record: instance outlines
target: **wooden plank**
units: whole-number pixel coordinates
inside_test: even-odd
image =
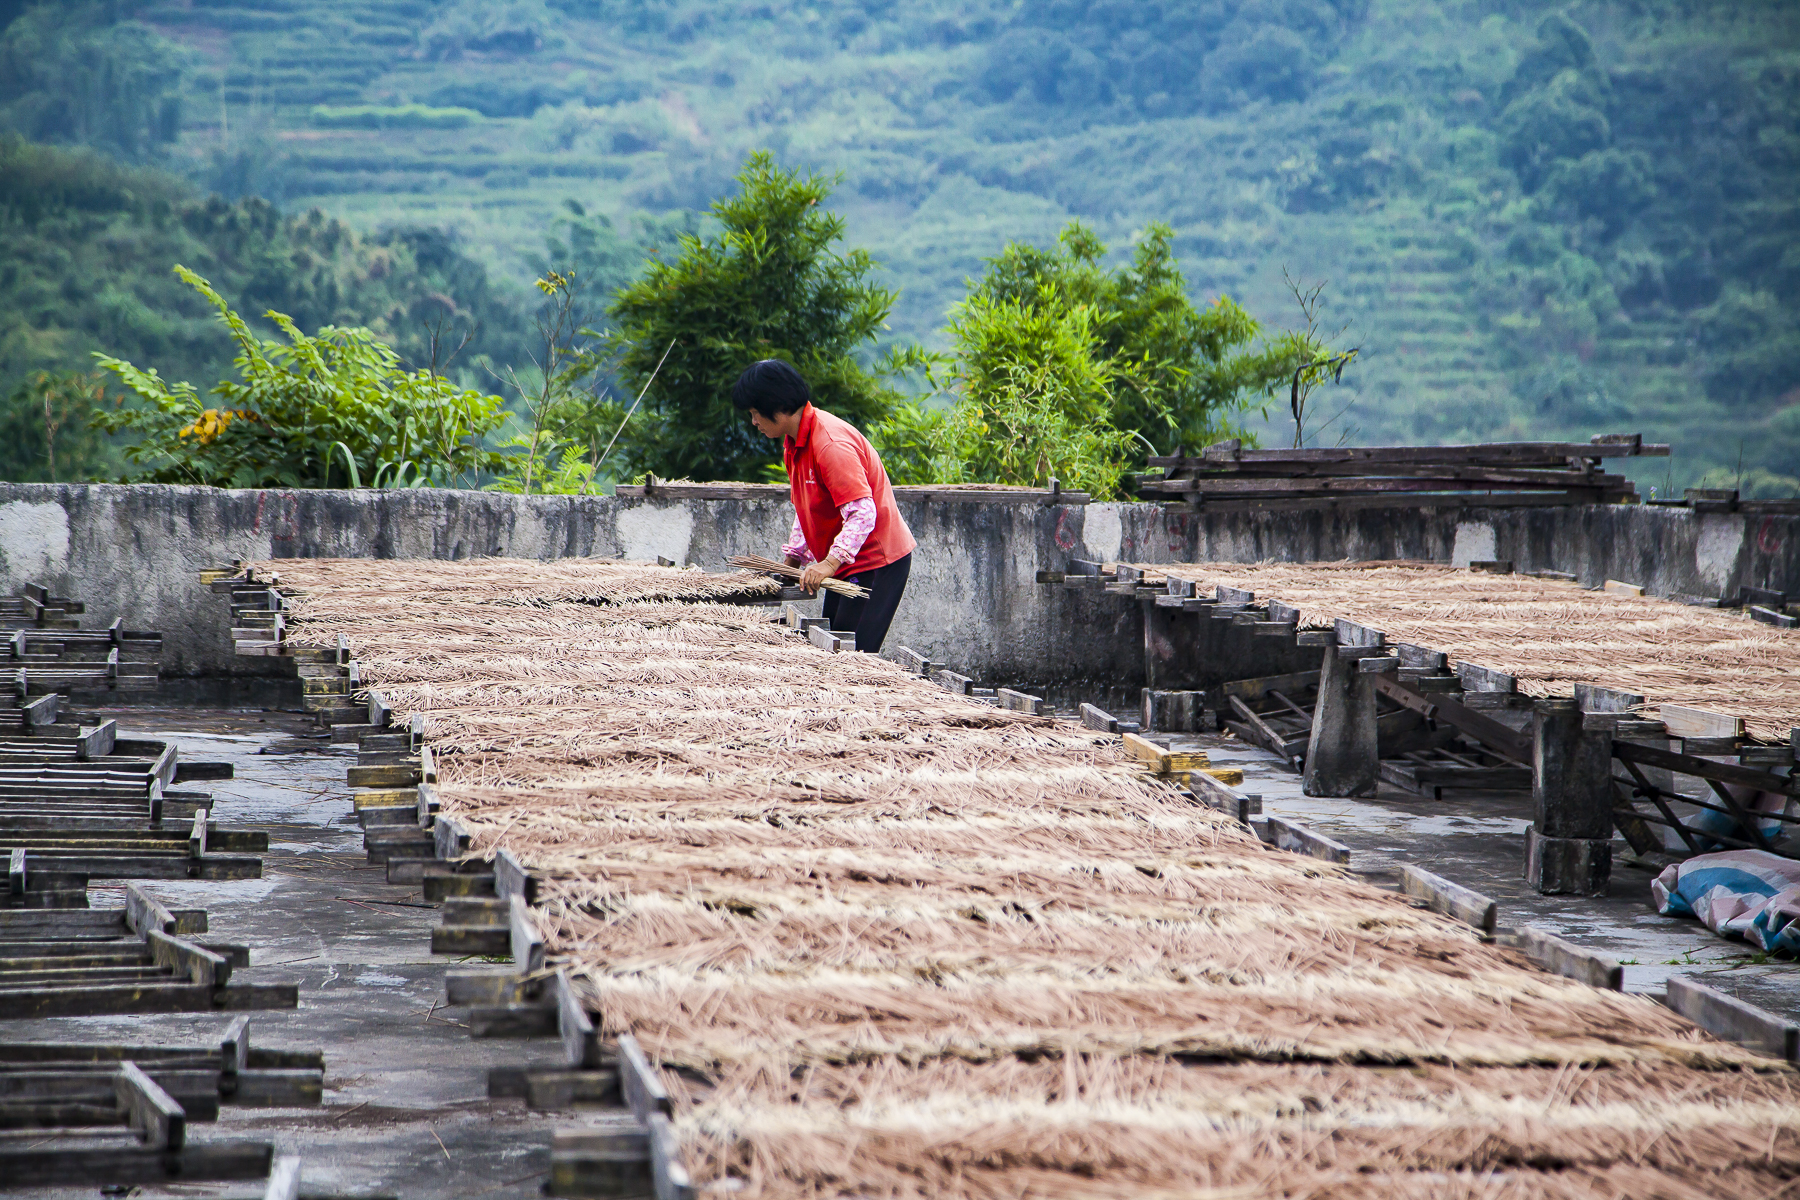
[[[446,1004],[453,1007],[476,1006],[499,1006],[525,1003],[536,998],[535,985],[529,982],[527,973],[511,968],[484,968],[447,971],[445,976]]]
[[[995,692],[1002,708],[1034,715],[1043,715],[1046,707],[1045,702],[1041,697],[1033,696],[1013,689],[1001,688]]]
[[[1348,847],[1297,822],[1269,815],[1266,820],[1272,843],[1278,848],[1304,854],[1340,865],[1348,865],[1352,853]]]
[[[1261,795],[1248,795],[1205,772],[1193,772],[1188,777],[1189,791],[1197,801],[1247,825],[1251,817],[1262,815]]]
[[[518,895],[528,905],[534,905],[538,897],[538,879],[530,873],[510,849],[503,848],[496,855],[494,862],[495,893],[502,898]]]
[[[159,965],[167,968],[196,985],[211,987],[221,987],[228,984],[232,968],[228,960],[220,955],[188,941],[153,928],[146,932],[145,939],[153,960]]]
[[[1272,691],[1297,692],[1317,685],[1321,674],[1318,669],[1281,675],[1231,681],[1219,685],[1209,693],[1209,707],[1222,708],[1230,697],[1237,696],[1251,703],[1257,702]]]
[[[1744,735],[1744,722],[1742,718],[1715,711],[1673,704],[1663,704],[1658,714],[1670,736],[1686,738],[1726,738],[1741,739]]]
[[[1266,749],[1280,757],[1290,769],[1299,770],[1296,755],[1288,751],[1288,738],[1274,730],[1260,715],[1256,713],[1237,695],[1228,696],[1228,702],[1233,712],[1243,719],[1249,731],[1257,735],[1253,740],[1258,741]]]
[[[158,1183],[171,1179],[186,1183],[209,1181],[260,1180],[267,1176],[274,1152],[270,1142],[213,1141],[184,1147],[177,1155],[161,1149],[91,1146],[78,1149],[33,1149],[0,1151],[0,1178],[5,1178],[10,1186],[102,1186]]]
[[[1513,676],[1494,669],[1467,662],[1457,662],[1456,672],[1466,691],[1512,693],[1516,691],[1516,681]]]
[[[54,692],[20,707],[25,728],[32,730],[53,726],[57,720],[60,697]]]
[[[117,725],[115,720],[109,719],[82,733],[76,738],[77,756],[80,760],[92,760],[112,754],[117,738]]]
[[[1174,752],[1166,750],[1148,739],[1133,733],[1124,733],[1123,738],[1125,749],[1137,760],[1150,765],[1159,773],[1166,774],[1176,772],[1194,771],[1211,765],[1208,756],[1202,752]]]
[[[896,647],[895,659],[901,666],[913,674],[921,676],[929,676],[933,665],[926,657],[915,652],[904,646]]]
[[[1114,734],[1119,732],[1119,720],[1090,703],[1083,702],[1079,707],[1078,713],[1082,724],[1086,727],[1103,733]]]
[[[553,974],[552,989],[558,1008],[559,1032],[563,1043],[566,1063],[572,1068],[597,1068],[602,1065],[601,1054],[596,1028],[580,999],[566,970],[559,969]]]
[[[1800,779],[1793,779],[1753,768],[1670,751],[1633,742],[1614,740],[1613,755],[1619,760],[1644,766],[1665,768],[1680,773],[1729,784],[1741,785],[1759,790],[1800,796]]]
[[[513,893],[509,899],[510,946],[515,962],[533,972],[543,970],[546,950],[543,937],[531,915],[530,907],[521,893]]]
[[[1745,1045],[1790,1063],[1800,1057],[1800,1025],[1682,975],[1672,975],[1667,982],[1667,1006],[1720,1038]]]
[[[672,1102],[657,1073],[633,1035],[625,1034],[619,1037],[617,1047],[621,1088],[627,1104],[641,1123],[647,1125],[652,1115],[672,1116]]]
[[[1497,905],[1492,899],[1411,864],[1403,864],[1400,871],[1401,889],[1405,894],[1423,900],[1433,910],[1471,925],[1491,935],[1497,926]]]
[[[27,850],[23,847],[13,847],[9,854],[8,883],[10,896],[23,897],[28,889]]]
[[[126,884],[125,924],[141,938],[147,938],[150,932],[155,931],[167,934],[175,934],[178,920],[161,902],[145,893],[136,882]]]
[[[1571,458],[1599,458],[1670,455],[1670,446],[1631,440],[1638,435],[1602,435],[1587,443],[1527,442],[1483,443],[1442,446],[1415,446],[1231,449],[1226,442],[1217,454],[1204,453],[1200,456],[1157,456],[1147,460],[1150,468],[1193,469],[1227,463],[1311,465],[1325,463],[1402,464],[1508,463],[1539,462],[1559,466]],[[1605,437],[1617,437],[1616,441],[1599,440]]]
[[[841,648],[839,637],[823,625],[812,625],[806,631],[807,639],[815,647],[830,653],[838,652]]]
[[[1540,965],[1553,972],[1603,989],[1616,991],[1622,989],[1622,966],[1609,956],[1582,948],[1535,926],[1526,926],[1520,929],[1497,931],[1496,940],[1500,943],[1520,950]]]
[[[232,1020],[220,1038],[219,1048],[221,1071],[227,1075],[237,1075],[248,1068],[250,1054],[249,1015],[243,1015]]]
[[[197,809],[194,815],[188,842],[188,851],[190,858],[201,858],[206,854],[207,846],[209,809]]]
[[[155,1149],[178,1151],[185,1145],[186,1114],[181,1106],[161,1087],[147,1076],[137,1064],[128,1061],[122,1064],[115,1079],[116,1098],[129,1123],[145,1146]]]
[[[952,693],[967,696],[970,692],[973,682],[971,678],[945,669],[940,669],[932,675],[932,680]]]
[[[354,765],[346,769],[346,781],[351,788],[399,788],[417,785],[422,779],[421,766],[402,764]]]
[[[367,698],[368,724],[378,728],[386,728],[392,723],[392,707],[380,692],[371,690]]]

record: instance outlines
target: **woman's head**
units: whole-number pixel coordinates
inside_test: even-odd
[[[785,427],[795,423],[791,418],[803,410],[811,401],[810,388],[796,369],[784,360],[766,359],[755,363],[741,374],[732,389],[732,402],[735,408],[747,413],[760,432],[772,437],[791,432]]]

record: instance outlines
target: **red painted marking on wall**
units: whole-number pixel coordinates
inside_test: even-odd
[[[1774,555],[1780,551],[1782,544],[1782,540],[1777,530],[1773,516],[1766,516],[1758,531],[1757,538],[1757,546],[1759,550],[1768,555]]]
[[[1054,541],[1058,548],[1066,552],[1070,552],[1079,544],[1079,540],[1075,534],[1067,528],[1069,512],[1068,507],[1062,507],[1054,537]]]
[[[260,532],[260,526],[266,500],[267,492],[259,492],[255,519],[253,523],[253,533]]]

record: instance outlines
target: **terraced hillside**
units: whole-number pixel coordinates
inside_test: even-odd
[[[1364,356],[1319,411],[1350,410],[1320,433],[1327,441],[1578,434],[1631,427],[1680,444],[1673,482],[1742,469],[1748,488],[1800,490],[1800,275],[1791,260],[1800,220],[1800,6],[1776,0],[1226,0],[1186,3],[816,0],[716,3],[693,0],[230,0],[149,0],[134,15],[187,53],[174,158],[206,185],[325,209],[366,228],[413,222],[455,229],[469,248],[523,284],[569,199],[627,229],[633,217],[701,209],[719,194],[749,148],[769,148],[786,164],[844,173],[836,202],[902,291],[894,335],[932,342],[969,276],[1009,239],[1045,242],[1071,218],[1089,223],[1118,251],[1151,219],[1170,220],[1196,297],[1228,292],[1273,326],[1297,319],[1282,273],[1329,282],[1327,317]],[[1284,438],[1284,398],[1273,406],[1268,438]]]

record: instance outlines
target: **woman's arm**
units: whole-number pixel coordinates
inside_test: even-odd
[[[800,580],[800,586],[810,594],[816,591],[824,579],[832,577],[845,565],[853,561],[874,527],[876,511],[872,497],[853,499],[839,508],[843,525],[825,560],[808,565]]]
[[[786,562],[793,566],[803,566],[816,560],[806,542],[798,515],[796,513],[788,542],[782,548],[782,553]]]

